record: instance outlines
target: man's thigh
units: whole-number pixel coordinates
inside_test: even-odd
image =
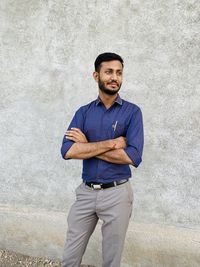
[[[93,221],[96,225],[97,216],[95,210],[95,195],[93,191],[91,191],[85,190],[85,184],[83,183],[79,185],[75,191],[76,193],[76,200],[72,206],[68,215],[68,226],[70,231],[70,228],[76,229],[77,227],[77,231],[84,230],[88,230],[88,226],[89,227],[93,225]]]
[[[110,219],[108,220],[114,220],[118,219],[123,221],[123,219],[126,220],[130,218],[132,213],[133,195],[133,191],[131,186],[130,181],[127,182],[121,185],[103,190],[99,191],[99,195],[97,197],[96,203],[96,208],[97,214],[100,218],[104,220],[108,218]]]

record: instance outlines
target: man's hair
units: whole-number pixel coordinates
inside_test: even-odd
[[[102,61],[103,62],[109,61],[116,60],[120,61],[122,65],[122,67],[124,66],[123,63],[124,63],[122,57],[117,54],[109,52],[105,52],[107,53],[103,53],[99,55],[98,56],[95,61],[94,64],[95,68],[95,72],[96,71],[98,72],[100,69]]]

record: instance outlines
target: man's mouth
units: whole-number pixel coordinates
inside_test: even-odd
[[[119,86],[118,85],[117,83],[116,83],[110,83],[108,84],[114,88]]]

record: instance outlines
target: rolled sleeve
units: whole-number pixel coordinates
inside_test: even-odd
[[[133,147],[130,146],[124,149],[124,150],[129,157],[132,161],[135,167],[138,167],[139,165],[142,161],[142,159],[140,155],[139,155],[137,150]]]
[[[65,158],[65,156],[68,151],[74,143],[73,141],[66,139],[66,137],[62,138],[67,140],[63,140],[62,146],[61,149],[61,154],[63,158],[64,159],[66,160],[69,159],[71,158]]]
[[[84,123],[83,116],[83,112],[81,108],[75,113],[75,114],[72,120],[67,129],[68,130],[72,128],[72,127],[79,128],[83,133],[83,121]],[[64,159],[66,160],[71,158],[65,158],[65,156],[68,151],[74,143],[74,141],[72,141],[66,138],[66,136],[64,135],[61,148],[61,154],[63,158]]]
[[[141,109],[139,107],[133,114],[130,121],[127,131],[126,138],[126,142],[127,146],[124,150],[129,157],[132,161],[134,166],[137,168],[142,161],[142,157],[144,141],[143,122]]]

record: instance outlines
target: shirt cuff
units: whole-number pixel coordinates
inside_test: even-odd
[[[124,149],[124,150],[132,161],[135,167],[137,168],[142,161],[142,159],[135,148],[130,146],[129,146]]]
[[[71,158],[65,158],[65,155],[74,143],[74,142],[69,140],[69,141],[66,142],[62,144],[61,150],[61,154],[63,158],[63,159],[67,160]]]

